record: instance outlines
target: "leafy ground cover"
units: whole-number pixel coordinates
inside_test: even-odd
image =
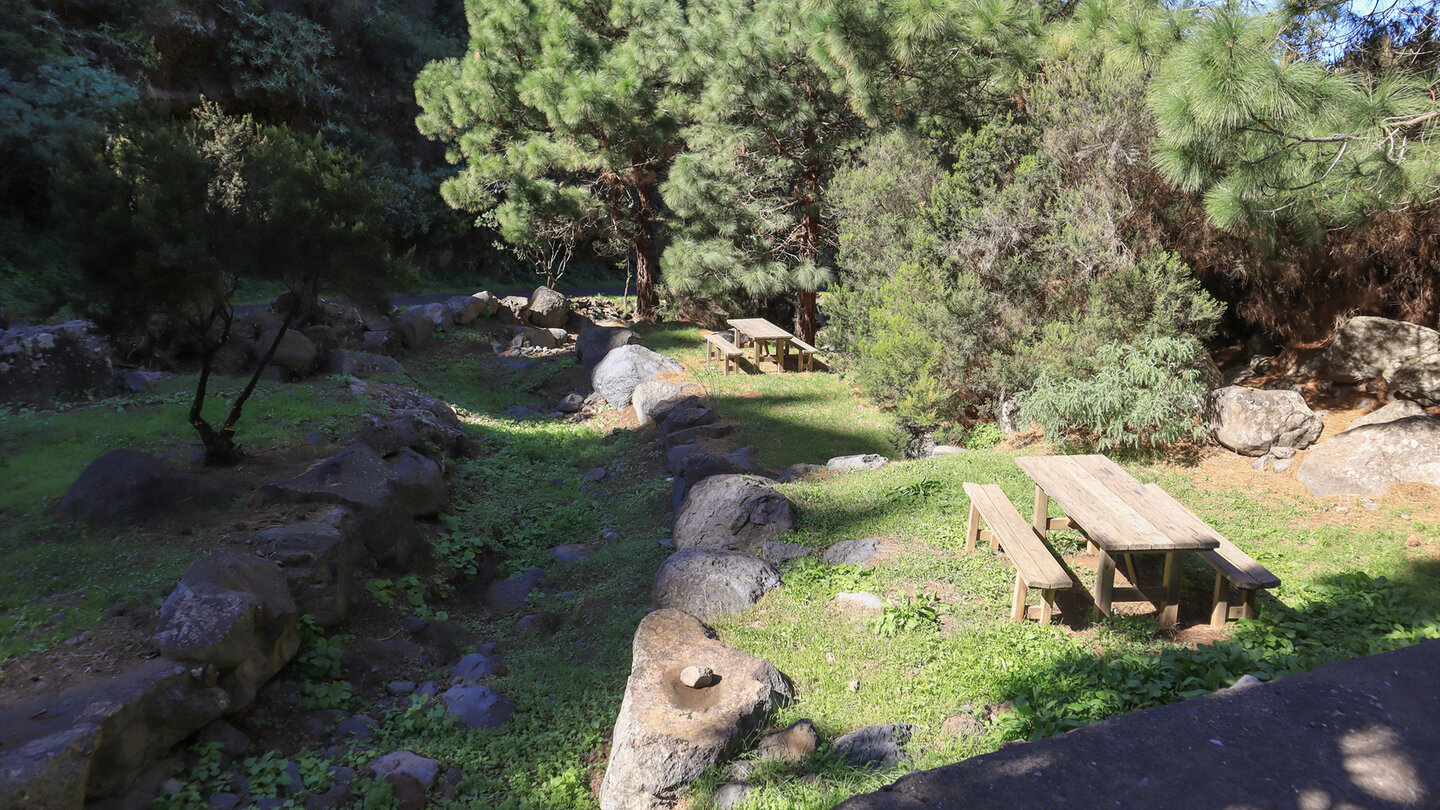
[[[746,808],[820,808],[899,776],[849,768],[830,749],[835,736],[863,726],[896,721],[916,724],[913,766],[934,766],[994,749],[1007,740],[1053,733],[1112,714],[1222,687],[1248,671],[1267,677],[1440,634],[1433,609],[1440,590],[1440,508],[1428,493],[1401,492],[1368,506],[1348,498],[1316,502],[1289,481],[1203,459],[1196,467],[1137,461],[1126,465],[1142,480],[1157,481],[1285,580],[1256,621],[1235,623],[1218,635],[1205,628],[1210,577],[1200,564],[1187,572],[1181,632],[1163,635],[1149,615],[1124,615],[1090,626],[1084,603],[1051,627],[1007,620],[1012,568],[992,553],[963,554],[966,480],[998,484],[1016,504],[1027,505],[1033,488],[1013,460],[1018,450],[1000,447],[782,485],[797,507],[798,525],[784,540],[821,550],[841,540],[874,537],[885,547],[872,566],[831,566],[810,557],[784,566],[785,585],[751,611],[714,623],[725,642],[769,660],[794,680],[799,697],[776,721],[813,720],[823,743],[807,762],[757,764]],[[328,787],[333,763],[359,768],[377,753],[407,748],[460,775],[431,804],[441,807],[592,808],[630,663],[629,640],[644,613],[672,522],[659,446],[608,409],[581,423],[533,415],[581,384],[582,372],[570,358],[497,358],[486,329],[454,330],[407,357],[408,382],[453,403],[482,451],[450,466],[453,505],[437,538],[434,569],[372,583],[356,620],[336,636],[307,631],[305,650],[242,721],[259,745],[245,758],[226,765],[214,750],[192,750],[169,807],[198,807],[237,770],[262,791],[297,802]],[[700,330],[680,324],[644,329],[648,345],[670,352],[694,370],[722,414],[741,421],[731,445],[756,444],[768,468],[861,452],[897,453],[894,423],[830,373],[724,375],[705,366]],[[437,711],[387,694],[381,685],[340,667],[359,637],[399,637],[411,618],[449,622],[480,642],[499,643],[509,668],[488,683],[518,705],[513,721],[493,731],[458,728]],[[167,548],[172,563],[117,554],[130,536],[96,536],[92,547],[67,541],[24,503],[57,496],[64,484],[35,485],[34,495],[8,508],[7,556],[24,532],[54,566],[75,569],[34,594],[41,599],[106,580],[153,602],[205,537]],[[501,577],[536,565],[546,568],[546,589],[532,595],[522,613],[552,616],[554,624],[535,631],[480,607],[463,587],[487,546],[502,552]],[[253,412],[251,446],[300,447],[327,417],[343,422],[352,407],[323,383]],[[379,721],[372,739],[341,754],[294,742],[295,713],[331,709],[370,714]],[[66,439],[78,464],[109,447],[66,420],[71,411],[44,416],[14,412],[3,417],[26,431],[5,434],[17,452]],[[96,430],[158,445],[189,446],[182,424],[171,438],[150,429],[143,409],[108,401],[76,408]],[[887,605],[879,616],[853,615],[831,606],[836,593],[875,592]],[[356,789],[367,807],[390,806],[388,787],[361,779]],[[698,784],[691,805],[701,808],[730,772],[718,767]],[[547,550],[562,544],[589,544],[591,555],[562,565]],[[446,667],[424,664],[386,677],[444,679]],[[6,643],[25,635],[20,652],[64,636],[7,631]],[[1061,534],[1054,545],[1074,561],[1083,548],[1078,536]],[[945,720],[969,715],[978,734],[953,735]],[[304,792],[286,789],[290,766],[302,773]],[[7,621],[41,622],[7,603]],[[292,686],[301,696],[298,710],[278,697]],[[596,542],[608,528],[619,540]]]
[[[60,522],[51,517],[55,505],[86,465],[110,449],[142,449],[185,469],[195,463],[200,445],[186,419],[195,381],[192,375],[175,376],[144,392],[58,404],[54,409],[12,408],[0,412],[0,511],[0,608],[0,671],[18,655],[44,650],[56,642],[92,628],[116,605],[149,603],[163,597],[181,570],[223,540],[213,518],[201,515],[173,527],[107,530]],[[336,381],[322,379],[308,384],[263,383],[247,405],[239,439],[254,454],[243,468],[225,473],[228,480],[280,470],[330,449],[332,440],[351,429],[352,420],[373,405],[344,391]],[[226,381],[211,393],[211,409],[226,408],[244,382]]]

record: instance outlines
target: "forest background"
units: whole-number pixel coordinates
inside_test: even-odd
[[[609,5],[571,0],[219,0],[22,0],[0,9],[0,301],[11,319],[92,316],[141,364],[176,360],[155,350],[157,316],[206,350],[249,292],[288,288],[303,302],[331,292],[372,300],[422,284],[454,287],[502,278],[553,282],[572,266],[634,284],[639,319],[765,314],[818,344],[866,390],[921,430],[962,431],[982,420],[1036,420],[1055,436],[1110,448],[1170,443],[1191,436],[1216,347],[1247,342],[1256,355],[1313,346],[1350,314],[1375,314],[1439,326],[1436,4],[1164,5],[1131,0],[1025,3],[1014,0],[617,0]]]

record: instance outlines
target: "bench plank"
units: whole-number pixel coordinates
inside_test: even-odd
[[[736,356],[743,355],[743,349],[736,346],[724,337],[718,333],[712,333],[706,336],[707,341],[726,354],[732,356]]]
[[[1268,589],[1280,586],[1281,580],[1223,536],[1215,534],[1221,543],[1216,549],[1200,551],[1201,556],[1225,576],[1235,587],[1245,590]],[[1146,487],[1149,496],[1165,502],[1188,520],[1203,525],[1203,521],[1157,485],[1151,484]]]
[[[965,482],[963,488],[973,505],[999,540],[1000,544],[1028,587],[1049,590],[1072,587],[1070,576],[1029,524],[1025,522],[998,485],[982,485]]]

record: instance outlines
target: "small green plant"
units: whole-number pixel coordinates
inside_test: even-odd
[[[396,593],[395,584],[391,579],[371,579],[365,583],[366,591],[380,604],[390,606],[395,605]]]
[[[431,545],[437,559],[453,568],[459,578],[465,581],[479,574],[479,567],[486,545],[483,539],[458,532],[451,532],[437,538]]]
[[[301,686],[302,705],[308,710],[327,710],[348,708],[355,696],[352,685],[347,681],[338,679],[330,681],[306,681]]]
[[[863,591],[874,578],[876,569],[852,565],[829,565],[808,556],[795,561],[787,568],[783,576],[786,591],[797,599],[806,600],[827,600],[842,592]]]
[[[992,449],[1006,438],[1003,432],[994,422],[979,422],[972,426],[965,439],[965,446],[972,451],[979,451]]]
[[[927,499],[943,490],[946,486],[941,479],[928,477],[919,481],[898,485],[892,488],[889,493],[891,499],[912,504],[924,504]]]
[[[893,637],[902,632],[934,631],[939,629],[939,608],[942,603],[939,598],[931,594],[921,594],[913,599],[907,597],[902,604],[889,604],[880,615],[870,620],[869,627],[873,633],[883,638]]]

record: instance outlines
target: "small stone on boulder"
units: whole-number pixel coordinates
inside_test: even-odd
[[[765,723],[775,709],[793,698],[793,688],[784,676],[769,663],[725,646],[699,621],[681,611],[661,609],[642,619],[632,646],[632,668],[612,737],[611,756],[599,794],[601,810],[627,810],[631,808],[659,808],[672,805],[709,767],[737,753],[746,737]],[[720,682],[704,689],[688,690],[679,682],[680,662],[709,668],[720,676]]]

